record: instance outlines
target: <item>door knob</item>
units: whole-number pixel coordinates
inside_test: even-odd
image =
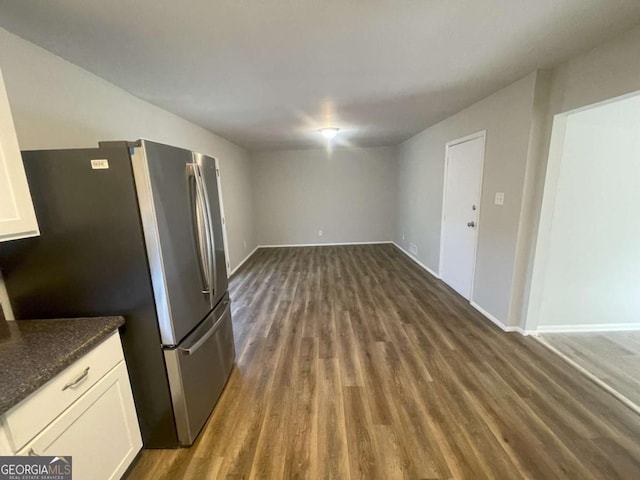
[[[471,221],[472,222],[468,222],[467,225],[467,226],[472,228],[475,227],[476,223],[475,225],[475,222]]]

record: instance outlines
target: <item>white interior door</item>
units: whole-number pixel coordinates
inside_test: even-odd
[[[442,279],[466,299],[471,299],[473,284],[481,191],[485,138],[484,133],[447,145],[441,248],[440,274]]]

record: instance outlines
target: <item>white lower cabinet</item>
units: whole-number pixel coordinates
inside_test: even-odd
[[[127,370],[118,334],[114,333],[98,346],[75,362],[24,400],[0,417],[0,455],[38,455],[72,457],[72,473],[74,480],[120,479],[143,446]]]
[[[73,479],[117,479],[121,477],[135,457],[141,447],[140,435],[125,363],[121,362],[17,454],[24,455],[72,456]]]

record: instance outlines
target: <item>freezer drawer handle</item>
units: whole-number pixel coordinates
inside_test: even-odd
[[[90,367],[86,367],[80,376],[79,376],[73,381],[65,385],[62,389],[63,392],[69,388],[72,388],[79,384],[82,381],[87,377],[90,369]]]
[[[227,315],[229,311],[230,307],[230,302],[226,301],[226,306],[222,314],[218,320],[214,324],[199,340],[190,347],[186,348],[178,347],[178,350],[188,355],[192,355],[216,332]]]

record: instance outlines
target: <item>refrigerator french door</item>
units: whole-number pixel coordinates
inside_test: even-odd
[[[215,159],[201,154],[143,140],[132,151],[132,162],[158,315],[159,325],[179,441],[183,444],[191,444],[206,421],[226,382],[234,355],[228,288],[220,210],[218,196]]]
[[[121,334],[145,447],[165,448],[190,445],[206,421],[220,395],[229,376],[235,356],[214,158],[142,139],[136,142],[102,142],[99,148],[23,152],[23,159],[42,236],[0,244],[0,265],[16,319],[117,315],[126,317]]]
[[[167,347],[178,345],[205,317],[227,292],[227,280],[218,197],[215,159],[178,148],[143,140],[133,148],[131,157],[151,275],[156,301],[162,344]]]

